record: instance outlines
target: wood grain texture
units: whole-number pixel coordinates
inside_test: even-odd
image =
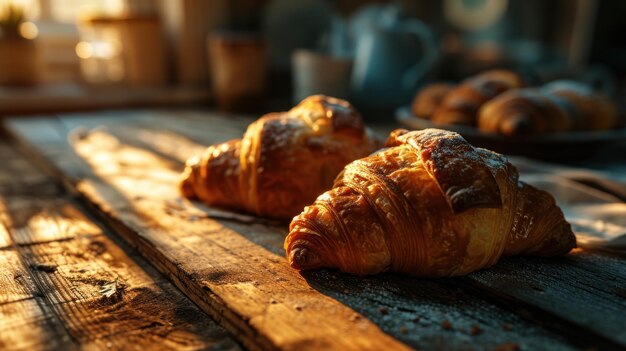
[[[18,253],[14,249],[6,248],[0,251],[0,261],[2,264],[0,267],[0,305],[6,304],[18,301],[25,300],[32,298],[35,290],[34,286],[26,270],[22,267]]]
[[[39,292],[28,270],[23,264],[19,254],[13,244],[8,231],[2,223],[6,216],[4,208],[0,205],[0,241],[2,245],[0,249],[0,350],[28,350],[73,349],[77,347],[50,310]]]
[[[62,328],[51,312],[45,307],[46,304],[41,297],[34,297],[29,299],[21,300],[5,304],[0,304],[0,349],[9,351],[10,350],[38,351],[39,350],[74,350],[79,348]]]
[[[236,345],[225,336],[224,332],[211,323],[207,323],[207,317],[167,283],[154,281],[127,256],[104,236],[85,237],[67,241],[24,246],[23,254],[29,267],[54,266],[55,272],[35,268],[34,276],[45,296],[71,336],[83,346],[89,345],[98,349],[124,349],[133,348],[143,350],[197,350],[211,347],[236,349]]]
[[[128,123],[115,119],[110,121],[101,120],[123,143],[105,133],[84,134],[76,140],[78,153],[86,160],[81,160],[62,138],[46,147],[38,146],[38,140],[50,140],[54,137],[31,138],[25,121],[12,129],[21,138],[25,138],[52,171],[96,207],[105,220],[182,289],[189,296],[250,347],[272,349],[295,349],[327,347],[344,348],[373,348],[388,347],[389,338],[378,329],[413,347],[432,349],[491,349],[513,341],[526,349],[567,349],[571,347],[564,339],[522,319],[499,307],[459,288],[458,280],[425,280],[386,275],[369,278],[356,278],[326,271],[310,273],[303,277],[287,267],[283,257],[282,242],[287,228],[283,225],[273,225],[245,216],[217,217],[205,207],[182,200],[177,194],[175,185],[184,152],[204,149],[185,135],[156,129],[156,123]],[[68,119],[55,120],[58,128],[74,127],[81,122]],[[198,135],[223,140],[231,135],[213,135],[206,126]],[[587,346],[596,340],[581,340]],[[144,138],[135,137],[143,132]]]
[[[615,342],[620,345],[626,345],[626,331],[622,326],[626,312],[626,299],[620,294],[626,286],[626,278],[622,271],[617,275],[596,269],[590,269],[581,262],[576,263],[566,258],[553,259],[539,258],[511,258],[503,260],[492,269],[476,272],[468,277],[468,281],[485,293],[520,306],[525,306],[534,311],[547,311],[564,318],[576,325],[581,332],[591,329],[595,333]]]
[[[230,337],[130,248],[112,240],[91,220],[84,216],[72,201],[61,193],[49,194],[38,190],[53,182],[1,143],[0,150],[8,164],[0,170],[0,189],[13,189],[9,191],[0,190],[0,219],[9,229],[1,232],[12,250],[0,249],[0,255],[7,259],[0,267],[0,312],[5,323],[0,322],[0,344],[12,349],[65,349],[69,347],[92,350],[191,350],[208,349],[235,350],[240,348]],[[48,180],[44,182],[34,178],[35,174]]]

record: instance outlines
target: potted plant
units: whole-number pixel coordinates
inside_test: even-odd
[[[25,20],[24,9],[12,3],[8,3],[7,5],[0,9],[0,85],[31,85],[38,82],[40,73],[40,60],[38,48],[34,38],[26,38],[24,35],[24,26]]]

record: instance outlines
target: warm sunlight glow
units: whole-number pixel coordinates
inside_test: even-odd
[[[20,35],[24,38],[29,39],[34,39],[38,36],[39,32],[39,31],[36,25],[32,22],[25,22],[20,25],[19,30]]]
[[[0,248],[4,248],[10,245],[11,244],[11,240],[8,232],[2,223],[0,223]]]
[[[109,42],[100,41],[98,42],[94,42],[90,43],[91,46],[93,50],[93,55],[94,57],[107,59],[113,57],[116,53],[116,49],[113,44]]]
[[[40,14],[40,8],[38,0],[0,0],[0,16],[8,5],[16,6],[22,10],[23,8],[26,19],[31,20],[35,20],[39,18]]]
[[[90,43],[83,41],[81,41],[76,45],[75,50],[76,53],[79,58],[83,59],[87,59],[93,56],[93,48]]]
[[[55,20],[66,23],[73,23],[79,16],[118,16],[122,14],[125,8],[126,1],[122,0],[44,0],[49,2],[51,14]]]
[[[81,41],[76,45],[75,50],[77,56],[83,59],[87,59],[92,57],[100,59],[109,59],[119,54],[121,44],[117,41],[97,41],[91,42]]]
[[[37,239],[44,242],[51,241],[61,238],[70,237],[74,237],[73,229],[69,222],[62,218],[55,217],[45,212],[43,212],[34,216],[30,219],[29,224],[33,229],[33,233],[37,233]]]

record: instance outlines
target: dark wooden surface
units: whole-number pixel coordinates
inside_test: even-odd
[[[206,89],[161,87],[154,88],[104,87],[100,88],[92,86],[72,83],[68,84],[61,84],[41,85],[30,87],[12,87],[0,86],[0,116],[30,115],[36,113],[65,112],[74,111],[97,110],[116,108],[131,108],[137,106],[163,107],[184,104],[205,104],[210,101],[210,96]]]
[[[560,259],[514,258],[504,260],[494,267],[465,277],[438,280],[410,278],[387,274],[366,278],[357,278],[330,271],[311,272],[301,276],[286,266],[282,244],[287,225],[209,208],[180,199],[176,190],[176,181],[185,159],[203,150],[206,145],[240,136],[250,120],[213,115],[201,112],[135,111],[81,115],[69,115],[7,121],[6,126],[14,144],[64,186],[65,190],[78,197],[89,210],[135,248],[143,259],[150,262],[246,347],[253,349],[381,349],[409,347],[424,349],[495,349],[502,347],[527,350],[622,349],[626,346],[626,330],[623,326],[626,313],[626,261],[622,257],[578,250]],[[72,343],[79,341],[61,317],[69,311],[52,313],[46,333],[65,332]],[[16,187],[9,187],[14,196],[21,196]],[[17,297],[21,290],[13,288]]]

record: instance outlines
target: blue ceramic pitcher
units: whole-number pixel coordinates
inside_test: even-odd
[[[352,98],[356,105],[367,110],[391,110],[409,102],[419,87],[424,81],[426,75],[433,66],[438,56],[438,51],[432,31],[419,20],[411,19],[400,19],[398,7],[380,6],[367,9],[359,14],[352,20],[351,27],[352,34],[355,39],[355,60],[352,74],[351,89]]]

